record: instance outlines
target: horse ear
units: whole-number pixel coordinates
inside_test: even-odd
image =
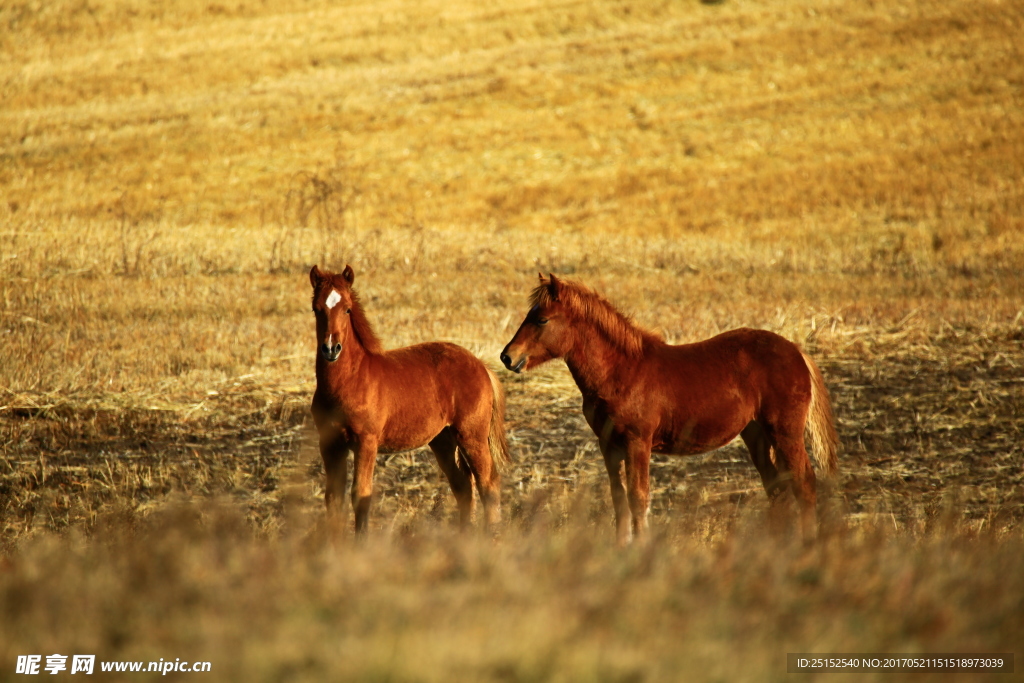
[[[354,281],[354,272],[350,265],[347,265],[342,273],[342,277],[351,285]]]
[[[311,269],[309,274],[311,286],[315,289],[322,280],[323,282],[324,276],[323,272],[319,269],[318,265],[314,265]]]
[[[559,290],[561,286],[560,281],[555,277],[553,273],[549,273],[548,288],[552,301],[558,301]]]

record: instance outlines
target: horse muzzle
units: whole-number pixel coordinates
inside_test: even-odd
[[[336,343],[332,346],[324,342],[321,346],[320,351],[323,358],[329,362],[333,362],[337,360],[341,353],[342,349],[342,343]]]
[[[500,359],[506,368],[516,373],[520,373],[523,368],[526,364],[528,358],[526,355],[522,356],[514,363],[509,355],[503,352],[500,356]]]

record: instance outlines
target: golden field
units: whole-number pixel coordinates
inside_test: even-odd
[[[1024,98],[1024,3],[1018,1],[822,2],[431,2],[134,3],[80,0],[62,3],[0,1],[0,681],[13,677],[18,654],[96,654],[99,660],[211,660],[211,680],[568,681],[778,680],[786,677],[786,652],[1013,652],[1024,639]],[[737,326],[765,327],[799,342],[817,359],[830,386],[842,444],[839,478],[821,485],[822,538],[812,547],[761,533],[767,502],[742,445],[690,460],[656,456],[652,465],[652,543],[615,550],[604,469],[567,370],[556,362],[521,377],[503,371],[514,462],[504,477],[505,522],[497,540],[457,535],[451,496],[427,451],[380,457],[369,542],[329,538],[323,523],[322,472],[307,409],[314,385],[308,270],[313,263],[336,269],[350,263],[371,320],[389,348],[437,338],[461,343],[492,365],[520,321],[538,270],[578,278],[672,342],[694,341]]]

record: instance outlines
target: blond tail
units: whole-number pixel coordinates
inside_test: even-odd
[[[828,392],[820,369],[808,355],[802,354],[811,376],[811,384],[812,394],[806,426],[812,446],[813,456],[826,475],[831,476],[835,475],[838,469],[837,453],[839,445],[839,440],[834,424],[833,414]]]
[[[493,396],[492,411],[488,441],[492,459],[498,468],[507,465],[511,462],[509,453],[506,433],[504,424],[505,420],[505,395],[504,390],[496,374],[489,369],[487,370],[491,383]]]

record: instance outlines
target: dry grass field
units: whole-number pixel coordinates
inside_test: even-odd
[[[212,661],[211,681],[760,681],[786,678],[786,652],[1014,652],[1024,667],[1024,61],[1024,4],[1018,0],[853,2],[849,0],[639,0],[447,2],[286,0],[273,3],[0,0],[0,680],[13,679],[18,654],[96,654],[99,660],[187,659]],[[821,485],[822,538],[812,547],[762,532],[767,501],[741,444],[696,459],[654,457],[651,544],[617,551],[603,467],[568,371],[554,363],[520,377],[502,370],[514,463],[503,479],[505,521],[498,540],[456,534],[454,501],[427,451],[379,457],[371,540],[330,539],[323,520],[322,470],[308,413],[315,349],[307,272],[313,262],[336,269],[350,263],[372,322],[389,348],[437,338],[462,344],[491,364],[520,321],[538,270],[582,280],[673,342],[694,341],[737,326],[766,327],[802,344],[819,361],[831,389],[842,445],[839,478]]]

